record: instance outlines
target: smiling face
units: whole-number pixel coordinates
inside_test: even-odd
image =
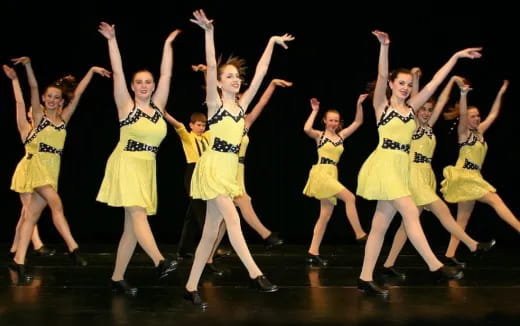
[[[228,64],[223,66],[219,69],[218,82],[217,86],[224,92],[229,92],[237,95],[240,90],[241,82],[242,82],[240,74],[238,69],[234,65]]]
[[[467,108],[467,119],[468,127],[471,129],[477,129],[480,124],[481,120],[480,113],[477,107],[472,106]]]
[[[340,128],[340,113],[334,110],[330,110],[325,113],[323,120],[326,130],[327,130],[334,133]]]
[[[398,72],[394,79],[389,79],[389,86],[392,92],[392,96],[395,96],[405,101],[410,95],[412,90],[413,84],[413,77],[411,73],[403,72]]]
[[[138,71],[134,76],[131,84],[131,88],[137,98],[144,99],[151,98],[152,94],[155,89],[155,84],[153,76],[149,71]]]
[[[57,110],[62,106],[64,101],[62,91],[61,89],[56,87],[51,86],[46,89],[46,90],[42,96],[42,100],[44,104],[45,109],[48,110]]]
[[[421,124],[426,124],[430,119],[432,115],[433,111],[434,103],[430,101],[428,102],[426,102],[417,112],[417,116]]]

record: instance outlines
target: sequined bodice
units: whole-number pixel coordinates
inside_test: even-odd
[[[412,136],[411,146],[410,151],[410,156],[411,160],[417,162],[417,158],[426,158],[430,160],[433,156],[434,151],[436,146],[436,139],[431,127],[420,127],[416,130]]]
[[[120,121],[120,144],[124,144],[126,146],[132,142],[137,142],[146,146],[158,147],[166,135],[167,133],[167,127],[160,110],[152,103],[150,104],[154,109],[154,114],[150,116],[137,107],[134,108],[125,119]],[[150,151],[147,149],[143,149],[141,150]]]
[[[388,106],[384,111],[381,118],[377,124],[379,137],[379,147],[383,144],[385,138],[403,145],[410,144],[412,136],[417,127],[416,124],[413,110],[410,108],[408,115],[403,115]]]
[[[343,139],[341,138],[337,141],[333,141],[327,137],[323,133],[320,138],[317,146],[318,158],[318,162],[321,162],[323,158],[325,158],[334,161],[336,164],[339,160],[342,154],[344,149],[343,144]]]
[[[459,155],[456,164],[457,167],[463,167],[468,161],[481,167],[483,163],[488,149],[487,144],[484,140],[484,142],[479,141],[478,135],[471,131],[468,139],[462,143],[459,143]]]
[[[64,145],[66,137],[66,128],[65,121],[58,125],[54,125],[50,120],[48,120],[44,115],[38,126],[34,130],[30,132],[27,138],[24,143],[26,152],[30,153],[34,153],[38,152],[41,146],[49,146],[55,149],[59,150],[63,150]]]
[[[207,121],[211,131],[210,146],[214,148],[215,141],[218,137],[218,140],[233,146],[240,146],[244,132],[244,113],[242,108],[236,117],[222,107],[217,110],[217,112]]]

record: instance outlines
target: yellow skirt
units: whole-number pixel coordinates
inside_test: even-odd
[[[445,179],[441,183],[441,188],[440,190],[447,202],[454,203],[476,200],[481,198],[489,192],[496,192],[496,189],[486,181],[483,178],[479,170],[472,170],[451,166],[444,167],[443,174]]]
[[[417,206],[422,206],[430,204],[441,199],[436,193],[436,184],[437,186],[435,175],[432,169],[430,164],[422,163],[411,163],[410,170],[410,176],[409,185],[411,193],[412,198],[414,202]]]
[[[336,166],[331,164],[314,164],[310,170],[308,179],[303,192],[306,196],[313,197],[320,200],[323,199],[327,199],[334,205],[338,204],[335,195],[345,188],[338,180],[338,171]]]
[[[39,153],[27,154],[18,164],[13,175],[11,183],[11,190],[20,193],[30,193],[34,192],[34,189],[41,186],[50,185],[56,192],[58,189],[58,181],[60,168],[61,158],[59,155],[51,153]]]
[[[138,152],[124,151],[118,146],[108,159],[102,184],[98,193],[96,200],[115,207],[125,207],[136,206],[145,208],[147,215],[155,215],[157,211],[157,194],[156,165],[155,154],[150,152]]]

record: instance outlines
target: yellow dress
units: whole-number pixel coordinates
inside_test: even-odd
[[[244,130],[244,113],[242,109],[237,116],[233,115],[222,107],[207,121],[211,131],[209,144],[211,150],[206,150],[196,164],[191,181],[191,198],[208,200],[213,199],[220,195],[225,195],[233,198],[242,195],[243,191],[237,181],[238,165],[238,154]]]
[[[336,142],[334,142],[325,136],[324,131],[318,143],[317,149],[318,155],[318,162],[313,165],[309,173],[308,179],[303,192],[306,196],[313,197],[320,200],[323,199],[327,199],[334,205],[338,204],[335,195],[345,188],[338,180],[338,175],[337,164],[344,150],[343,143],[343,138]]]
[[[386,107],[378,124],[379,144],[363,164],[358,175],[358,181],[357,194],[369,200],[392,200],[411,195],[409,188],[409,151],[411,138],[416,128],[413,110],[410,108],[408,115],[404,116],[392,108]]]
[[[18,164],[12,178],[11,189],[19,193],[33,193],[35,188],[46,185],[50,185],[53,189],[57,191],[61,159],[66,136],[66,126],[64,121],[59,125],[55,125],[44,116],[39,124],[28,136],[24,143],[26,154]]]
[[[496,192],[496,189],[486,181],[483,178],[480,171],[487,152],[487,143],[479,141],[478,136],[472,131],[467,140],[459,145],[459,156],[455,166],[448,166],[444,168],[443,173],[445,179],[441,183],[441,191],[446,201],[453,203],[476,200],[491,192]]]
[[[432,159],[436,144],[436,140],[431,127],[419,127],[412,137],[410,156],[410,177],[409,184],[412,198],[417,206],[427,205],[440,199],[436,192],[436,180],[434,172],[431,166]]]
[[[157,210],[156,154],[159,146],[167,132],[167,127],[161,112],[154,104],[150,103],[156,112],[150,117],[136,106],[124,120],[120,121],[120,139],[114,150],[108,159],[103,180],[96,200],[117,207],[139,206],[146,210],[147,215],[155,215]]]
[[[240,146],[240,150],[238,154],[239,158],[239,163],[237,173],[237,181],[238,183],[243,196],[245,196],[249,197],[246,190],[245,185],[245,164],[244,166],[247,148],[249,144],[248,130],[244,128],[244,134],[242,138]]]

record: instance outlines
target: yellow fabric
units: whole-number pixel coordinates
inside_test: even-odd
[[[420,163],[414,162],[415,152],[432,159],[436,144],[436,140],[430,128],[429,133],[432,136],[430,137],[425,129],[420,128],[414,135],[422,134],[420,138],[412,139],[411,143],[410,158],[410,178],[409,182],[412,198],[417,206],[427,205],[440,199],[436,192],[436,178],[430,163]]]
[[[161,116],[155,123],[142,115],[134,122],[120,127],[120,139],[114,150],[108,159],[103,180],[96,200],[117,207],[124,207],[137,206],[145,208],[147,215],[155,215],[157,210],[156,153],[149,151],[130,151],[124,150],[129,139],[153,146],[159,146],[166,135],[167,131],[166,123],[158,109],[155,109],[155,115]],[[139,108],[135,108],[129,115],[128,119],[142,113]]]
[[[51,146],[59,150],[63,150],[66,136],[65,124],[55,125],[44,116],[39,125],[34,131],[30,133],[25,144],[25,148],[26,154],[18,164],[13,175],[11,185],[11,189],[19,193],[27,193],[34,192],[34,188],[46,185],[49,185],[57,191],[61,159],[60,155],[55,153],[39,152],[39,147],[41,143]]]
[[[335,195],[345,188],[338,180],[338,173],[337,166],[332,164],[320,164],[321,158],[326,158],[338,163],[343,152],[344,148],[342,143],[334,145],[332,141],[325,139],[323,145],[318,148],[318,163],[313,165],[309,173],[308,179],[303,191],[306,196],[313,197],[320,200],[323,199],[327,199],[334,205],[338,204]]]
[[[413,110],[405,118],[390,107],[384,114],[381,120],[393,116],[387,123],[378,126],[379,142],[377,147],[366,160],[359,171],[358,180],[357,194],[369,200],[392,200],[411,195],[409,188],[409,154],[401,150],[382,148],[383,138],[388,138],[396,142],[403,144],[410,144],[412,135],[416,128],[416,123],[413,117]]]
[[[245,168],[244,164],[240,163],[238,167],[237,174],[237,181],[239,185],[240,189],[240,191],[244,194],[242,195],[248,196],[247,193],[245,186]],[[239,158],[243,157],[245,158],[248,145],[249,145],[249,137],[247,133],[242,137],[241,145],[239,153]]]
[[[208,122],[211,128],[210,141],[210,150],[205,151],[197,163],[194,170],[191,182],[191,197],[195,199],[201,199],[208,200],[213,199],[220,195],[230,196],[232,198],[242,195],[242,191],[237,181],[238,165],[238,157],[237,153],[227,152],[219,152],[211,149],[217,137],[226,142],[233,145],[240,145],[243,136],[244,126],[244,116],[242,111],[237,117],[232,116],[226,109],[220,108]]]
[[[197,135],[192,131],[188,132],[184,125],[183,126],[175,130],[179,136],[181,140],[187,163],[195,163],[200,159],[199,152],[197,145],[197,141],[199,146],[201,153],[204,152],[203,145],[207,148],[209,147],[209,137],[210,139],[209,131],[204,132],[201,136]]]
[[[473,163],[482,167],[487,151],[487,143],[478,141],[477,136],[472,133],[470,136],[470,140],[460,147],[458,159],[455,166],[446,166],[443,171],[444,179],[441,183],[441,192],[447,202],[454,203],[465,201],[477,200],[490,192],[496,192],[496,189],[482,177],[480,170],[472,170],[463,168],[466,159]]]

